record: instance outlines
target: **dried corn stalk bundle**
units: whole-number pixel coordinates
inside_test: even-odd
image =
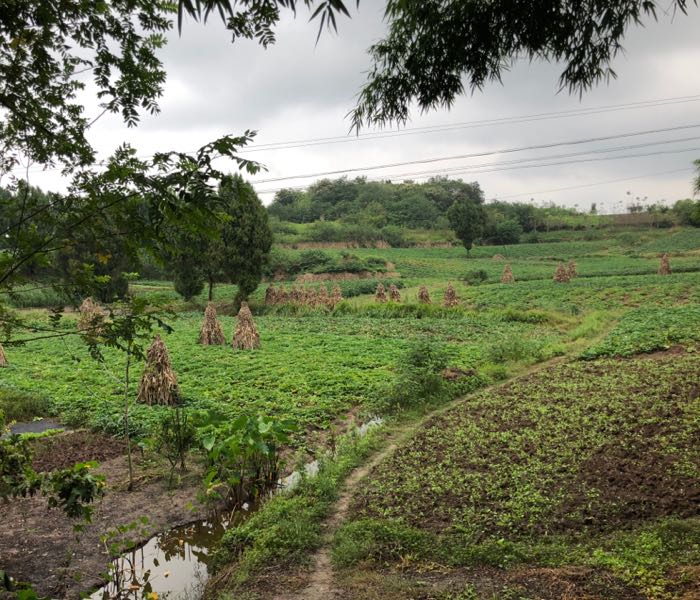
[[[91,297],[86,297],[79,308],[80,316],[77,326],[80,332],[87,335],[98,335],[102,333],[102,328],[107,312],[97,303],[93,301]]]
[[[659,267],[658,272],[659,275],[670,275],[672,271],[670,265],[668,253],[664,253],[661,258]]]
[[[443,303],[445,307],[449,308],[457,306],[459,302],[455,289],[451,282],[448,282],[448,285],[445,291],[443,299]]]
[[[232,344],[235,349],[246,350],[260,348],[260,337],[254,322],[252,313],[246,301],[242,303],[237,318],[237,324],[235,330]]]
[[[501,279],[501,283],[514,283],[514,279],[513,274],[511,268],[509,264],[506,264],[503,271]]]
[[[418,296],[418,301],[423,304],[431,304],[431,301],[428,290],[426,286],[422,285],[419,289]]]
[[[322,284],[319,288],[317,296],[317,301],[320,306],[329,306],[330,302],[330,298],[328,290],[325,284]]]
[[[558,266],[554,275],[553,278],[554,281],[559,282],[566,283],[570,281],[570,277],[569,272],[567,268],[563,263],[564,262],[559,262]]]
[[[401,302],[401,296],[399,290],[395,284],[391,284],[389,288],[389,297],[392,302]]]
[[[226,342],[222,327],[217,318],[216,308],[211,301],[207,305],[205,310],[204,321],[200,330],[199,343],[205,345],[224,345]]]
[[[179,391],[176,376],[173,370],[167,349],[161,337],[157,334],[147,353],[146,366],[140,381],[137,400],[148,405],[174,405],[178,404]]]
[[[303,295],[303,291],[299,289],[296,285],[292,284],[291,289],[289,295],[289,301],[293,303],[298,303],[296,304],[302,303],[304,299]]]
[[[286,304],[289,300],[289,295],[286,289],[282,283],[278,289],[277,288],[276,295],[276,304]]]
[[[492,256],[492,260],[496,260],[500,261],[505,260],[505,257],[503,255],[499,254],[496,254]]]
[[[307,288],[304,285],[303,294],[304,301],[303,303],[311,307],[315,307],[318,302],[316,290],[313,288]]]
[[[2,344],[0,344],[0,367],[5,367],[9,365],[9,364],[6,357]]]
[[[277,304],[277,295],[278,297],[277,290],[272,282],[267,288],[265,294],[265,305],[270,306]]]
[[[570,260],[567,267],[568,274],[570,279],[576,278],[578,276],[577,269],[576,261]]]
[[[375,301],[379,303],[383,303],[387,302],[387,298],[384,286],[380,281],[377,286],[375,294]]]
[[[328,303],[331,309],[334,309],[336,305],[343,301],[342,292],[340,288],[336,283],[334,286]]]

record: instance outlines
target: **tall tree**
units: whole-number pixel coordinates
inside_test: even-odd
[[[245,299],[259,284],[272,245],[272,234],[269,226],[267,212],[252,186],[238,174],[223,179],[217,194],[216,228],[208,235],[197,234],[183,227],[174,228],[170,235],[170,243],[165,253],[165,259],[172,265],[176,289],[186,300],[201,292],[203,281],[208,284],[208,299],[213,300],[213,290],[216,283],[226,281],[238,285],[237,303]]]
[[[462,242],[469,255],[475,241],[483,234],[487,219],[486,212],[482,202],[466,197],[462,197],[454,202],[447,213],[450,224],[456,235]]]

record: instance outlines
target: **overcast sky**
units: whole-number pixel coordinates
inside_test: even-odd
[[[661,16],[660,22],[629,30],[624,45],[627,52],[613,63],[619,77],[580,97],[556,92],[561,65],[521,62],[503,80],[471,96],[461,97],[452,110],[414,116],[401,135],[371,139],[372,135],[348,138],[335,143],[243,153],[264,163],[269,171],[254,177],[256,189],[267,204],[277,188],[309,185],[316,177],[263,182],[270,179],[485,152],[633,132],[700,124],[700,10],[691,4],[688,16]],[[90,136],[102,159],[127,140],[144,156],[160,150],[192,150],[220,135],[254,129],[259,132],[256,145],[348,135],[347,117],[370,63],[365,49],[384,34],[383,1],[363,0],[350,19],[339,20],[339,34],[324,33],[316,46],[316,26],[302,9],[296,21],[287,14],[277,29],[278,43],[266,51],[249,41],[230,42],[230,36],[218,20],[204,25],[186,21],[181,37],[175,30],[162,54],[168,76],[159,116],[145,116],[137,129],[127,129],[117,116],[105,116],[94,125]],[[352,172],[356,175],[400,181],[409,178],[420,181],[437,172],[480,183],[487,197],[562,204],[587,210],[594,201],[605,211],[622,208],[634,197],[671,202],[691,195],[692,160],[700,157],[700,131],[700,127],[583,144]],[[430,133],[410,131],[417,128],[594,108],[692,96],[696,98],[658,105],[555,118],[454,128]],[[31,172],[31,183],[58,191],[66,186],[57,172]],[[518,169],[502,163],[540,157],[540,162],[589,161]],[[639,148],[567,158],[560,155],[633,145]],[[99,114],[96,101],[87,96],[86,115]],[[500,170],[474,173],[474,165],[500,165]],[[616,156],[654,152],[653,156],[612,159]],[[640,145],[670,140],[674,142],[649,146]],[[461,173],[455,170],[468,167],[473,171]]]

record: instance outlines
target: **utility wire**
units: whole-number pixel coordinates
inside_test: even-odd
[[[361,133],[355,136],[340,136],[272,142],[266,144],[256,145],[246,149],[245,152],[255,152],[273,150],[282,150],[321,145],[372,140],[410,135],[436,133],[462,129],[507,124],[515,124],[598,114],[602,113],[658,107],[700,101],[700,95],[674,98],[655,101],[650,101],[619,105],[612,105],[595,108],[582,109],[527,115],[516,117],[506,117],[421,127],[407,128],[398,131]]]
[[[690,124],[666,128],[629,132],[613,135],[586,138],[541,144],[508,148],[490,151],[440,157],[433,157],[409,161],[382,164],[305,174],[292,175],[251,181],[255,184],[269,183],[297,179],[303,179],[350,173],[376,170],[416,164],[426,164],[440,162],[448,160],[457,160],[469,158],[474,158],[532,150],[544,149],[563,146],[574,145],[654,134],[658,133],[698,128],[700,124]]]
[[[648,100],[622,104],[606,105],[595,107],[540,113],[525,115],[470,121],[439,125],[408,128],[398,131],[371,132],[361,133],[355,136],[338,136],[302,139],[273,142],[240,149],[242,153],[251,153],[264,151],[289,149],[328,144],[364,141],[420,134],[442,132],[460,129],[482,127],[506,124],[514,124],[535,121],[593,115],[602,113],[651,108],[700,101],[700,94]],[[43,169],[33,169],[31,173],[62,170],[62,166]],[[141,159],[152,158],[154,154],[136,156]],[[18,167],[10,171],[23,170],[23,167]],[[196,152],[192,150],[187,153]]]

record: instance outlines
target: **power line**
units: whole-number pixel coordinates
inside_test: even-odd
[[[354,136],[339,136],[294,140],[283,142],[272,142],[251,147],[244,152],[256,152],[272,150],[282,150],[321,145],[372,140],[428,133],[436,133],[455,130],[505,124],[514,124],[554,119],[593,115],[602,113],[658,107],[700,101],[700,95],[696,95],[623,104],[545,113],[539,113],[528,115],[470,121],[439,125],[409,128],[392,132],[373,132],[361,134]]]
[[[700,101],[700,94],[656,99],[621,104],[605,105],[594,107],[549,112],[537,113],[526,115],[460,122],[451,124],[406,128],[400,131],[386,132],[374,132],[362,133],[355,136],[339,136],[303,139],[274,142],[241,149],[243,153],[291,149],[319,145],[363,141],[430,133],[436,133],[454,130],[508,124],[592,115],[601,113],[644,109]],[[35,169],[28,171],[32,173],[47,172],[62,170],[62,166],[43,169]],[[141,159],[152,158],[154,154],[136,156]],[[9,171],[26,170],[26,167],[17,167]],[[192,150],[186,153],[196,152]],[[103,161],[98,161],[98,165]]]
[[[664,151],[658,151],[649,153],[625,155],[611,157],[571,160],[538,164],[511,166],[504,166],[497,164],[479,166],[468,168],[460,167],[456,167],[450,170],[434,171],[426,171],[398,174],[393,174],[382,177],[367,178],[370,181],[384,181],[399,177],[406,178],[424,178],[447,173],[454,175],[461,174],[477,174],[532,168],[573,164],[630,158],[636,158],[653,156],[665,154],[674,154],[688,152],[699,152],[700,148],[687,148],[687,149]],[[303,190],[308,188],[308,184],[303,186],[299,186],[266,190],[256,190],[261,194],[275,193],[283,189]],[[522,162],[533,162],[538,159],[530,159]],[[481,168],[483,167],[494,167],[492,168]]]
[[[504,196],[498,195],[493,196],[494,199],[501,200],[525,196],[571,190],[623,182],[652,177],[683,172],[689,172],[694,169],[687,167],[686,168],[663,171],[625,178],[621,178],[584,184],[554,188],[544,190],[514,194]]]
[[[474,158],[532,150],[544,149],[562,146],[574,145],[654,134],[663,132],[684,130],[700,127],[700,123],[667,128],[630,132],[607,136],[603,136],[526,146],[508,148],[491,151],[480,152],[442,157],[436,157],[376,165],[358,167],[307,174],[292,175],[253,181],[258,184],[285,181],[295,179],[303,179],[350,173],[376,170],[416,164],[426,164],[451,160],[457,160],[469,158]]]

